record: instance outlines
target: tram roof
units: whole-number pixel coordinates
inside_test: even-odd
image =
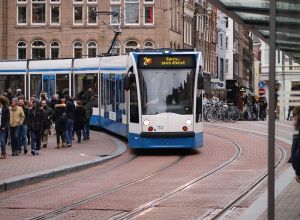
[[[269,25],[270,17],[269,13],[270,5],[270,0],[207,0],[212,4],[218,8],[230,17],[242,24],[245,24],[249,30],[268,43],[270,36]],[[300,0],[276,0],[277,9],[276,26],[277,26],[276,37],[276,42],[277,48],[281,50],[290,56],[294,58],[296,62],[300,63]]]
[[[27,66],[27,62],[25,61],[11,61],[7,62],[0,62],[0,75],[3,74],[14,74],[16,75],[21,74],[25,74],[26,72]]]

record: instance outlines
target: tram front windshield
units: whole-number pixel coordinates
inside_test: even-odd
[[[141,93],[142,113],[144,115],[154,115],[162,113],[173,113],[183,115],[192,114],[193,110],[194,82],[195,84],[195,69],[140,69],[139,71],[140,89]]]

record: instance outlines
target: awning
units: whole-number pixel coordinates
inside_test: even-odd
[[[247,29],[251,31],[266,42],[269,42],[270,34],[269,27],[270,15],[269,17],[270,0],[207,0],[212,4],[218,8],[223,12],[236,21],[242,24],[245,24]],[[300,63],[300,0],[277,0],[277,16],[276,20],[277,24],[276,37],[276,47],[295,59],[296,62]]]

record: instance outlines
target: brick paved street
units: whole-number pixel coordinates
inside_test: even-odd
[[[56,140],[55,135],[50,135],[48,146],[47,148],[42,148],[39,156],[32,156],[30,153],[30,146],[28,146],[29,151],[26,155],[22,153],[22,154],[16,157],[11,156],[11,150],[10,146],[7,146],[8,152],[6,160],[0,160],[0,182],[9,182],[18,179],[33,177],[48,170],[59,170],[64,168],[66,169],[78,166],[89,162],[90,161],[95,161],[102,157],[112,154],[116,149],[116,146],[114,142],[114,138],[98,132],[92,132],[92,138],[88,141],[83,142],[79,144],[74,141],[72,147],[56,149]]]
[[[156,151],[135,156],[127,152],[121,156],[85,170],[4,192],[0,194],[0,219],[23,219],[41,215],[57,210],[67,205],[71,205],[70,209],[53,216],[52,219],[107,219],[113,216],[120,217],[152,201],[153,204],[137,213],[136,219],[211,219],[243,192],[248,190],[254,183],[267,172],[267,142],[265,134],[267,128],[265,122],[238,122],[236,123],[221,123],[209,124],[205,125],[204,147],[197,153],[188,151],[182,158],[179,151],[168,151],[164,153]],[[23,155],[19,158],[31,165],[26,168],[17,168],[16,172],[11,175],[20,175],[20,170],[31,172],[60,166],[65,163],[72,163],[92,159],[101,154],[110,154],[115,148],[111,138],[105,134],[94,132],[94,138],[89,142],[81,145],[76,144],[70,148],[57,150],[50,147],[42,151],[39,157]],[[285,181],[288,187],[281,190],[276,201],[276,207],[277,219],[297,219],[299,207],[299,195],[292,192],[300,186],[294,181],[292,176]],[[264,181],[241,200],[225,215],[225,219],[243,219],[246,212],[254,214],[257,218],[266,219],[265,204],[259,209],[253,210],[252,205],[263,196],[266,191],[266,181]],[[276,171],[276,178],[280,179],[291,167],[286,162],[289,156],[291,134],[293,130],[290,124],[279,124],[276,131],[279,139],[275,142],[282,150],[276,149],[276,160],[282,159]],[[62,153],[66,154],[66,159],[51,161],[50,154],[63,158]],[[8,156],[7,162],[18,162],[18,157]],[[78,156],[84,148],[86,156]],[[33,163],[40,165],[43,167],[35,168]],[[218,168],[221,170],[208,173]],[[81,204],[73,205],[81,200]],[[96,137],[102,139],[97,142]],[[36,161],[26,162],[30,159]],[[289,212],[283,212],[288,208]],[[73,154],[75,159],[71,160]],[[243,129],[239,131],[235,129]]]

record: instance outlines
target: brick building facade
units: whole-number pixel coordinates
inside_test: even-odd
[[[118,23],[121,23],[122,34],[119,37],[114,50],[116,52],[124,53],[136,48],[183,48],[183,21],[182,17],[184,2],[183,0],[174,0],[170,1],[158,0],[2,0],[0,3],[0,32],[0,59],[32,59],[78,57],[94,56],[100,53],[106,53],[114,36],[114,32],[109,26],[116,27]],[[95,17],[95,11],[108,12],[106,11],[120,12],[122,17],[118,18],[113,16],[99,14]]]

